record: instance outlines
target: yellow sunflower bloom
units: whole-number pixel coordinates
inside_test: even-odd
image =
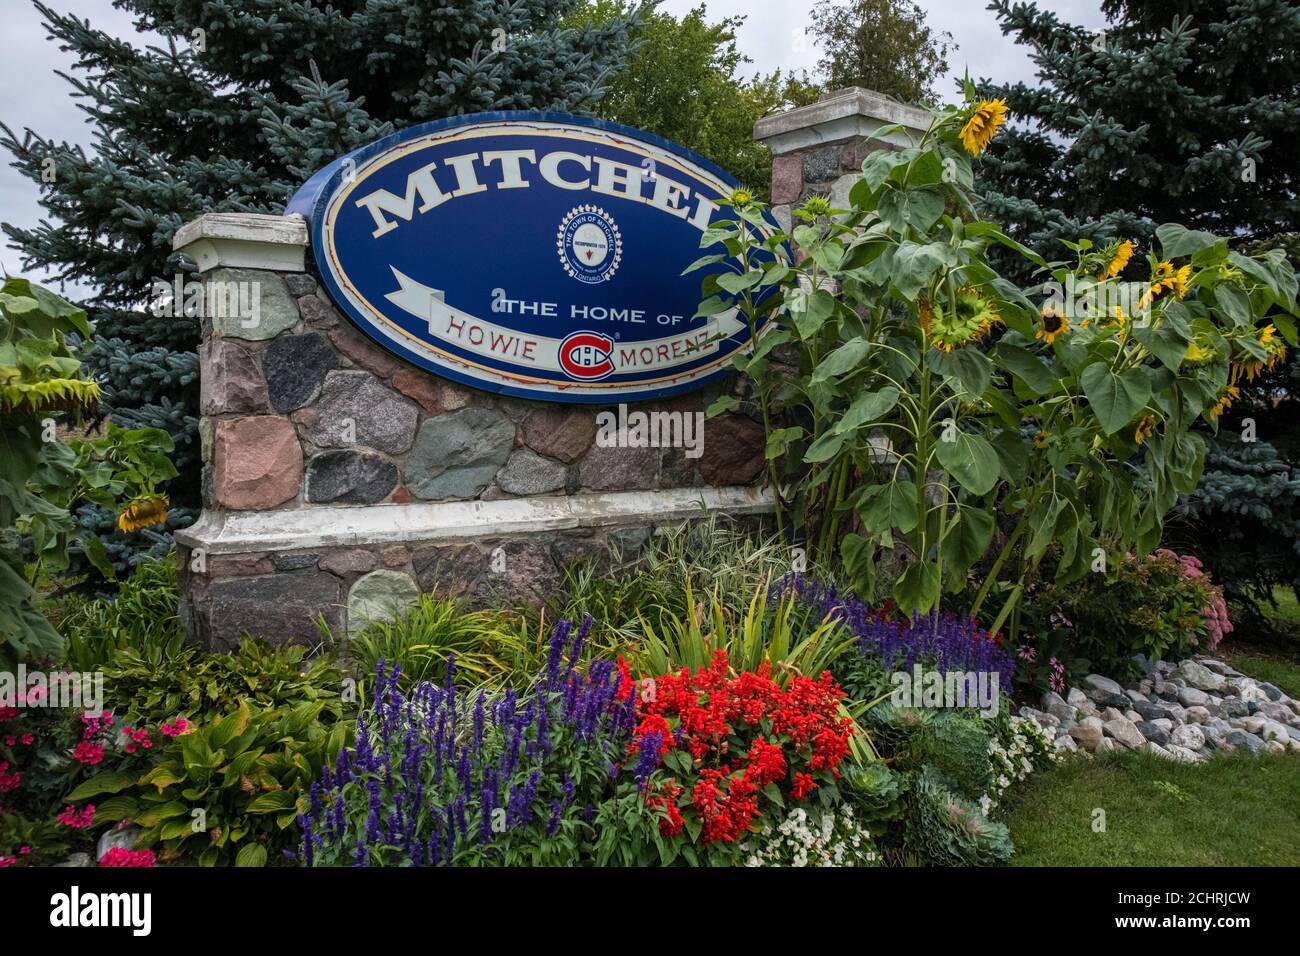
[[[1194,366],[1202,366],[1207,364],[1214,360],[1215,356],[1215,351],[1211,348],[1198,342],[1193,342],[1188,348],[1184,361],[1188,364]]]
[[[999,128],[1005,121],[1007,107],[1005,99],[981,101],[976,107],[970,118],[962,128],[959,135],[964,148],[973,156],[978,156],[986,149]]]
[[[169,501],[166,496],[154,494],[141,497],[129,503],[119,516],[117,523],[120,531],[130,532],[154,525],[165,523],[168,515]]]
[[[1042,324],[1036,333],[1036,337],[1043,340],[1048,344],[1052,344],[1057,337],[1069,330],[1070,326],[1068,318],[1057,309],[1049,307],[1041,311]]]
[[[1102,272],[1097,277],[1101,282],[1117,276],[1126,268],[1135,251],[1135,244],[1131,241],[1125,240],[1116,247],[1108,264]]]
[[[1051,438],[1051,433],[1045,430],[1039,432],[1034,436],[1033,443],[1035,448],[1043,449],[1049,446]]]
[[[1240,396],[1240,389],[1233,385],[1227,388],[1217,401],[1206,413],[1207,417],[1212,420],[1216,420],[1227,409],[1232,405],[1234,400]]]
[[[1137,444],[1142,444],[1155,433],[1156,421],[1154,417],[1150,415],[1145,415],[1139,422],[1135,431],[1134,437]]]

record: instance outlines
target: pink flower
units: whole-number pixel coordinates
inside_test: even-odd
[[[172,725],[165,722],[161,724],[161,732],[168,737],[175,737],[184,733],[189,725],[184,717],[178,717]]]
[[[83,764],[92,765],[100,763],[104,756],[104,746],[84,740],[74,748],[73,755],[76,760]]]
[[[89,828],[93,823],[95,808],[92,804],[78,810],[74,805],[69,805],[58,817],[58,821],[69,827],[76,829]]]
[[[119,847],[115,847],[107,852],[99,861],[99,865],[103,867],[153,867],[155,863],[155,856],[150,849],[134,850]]]

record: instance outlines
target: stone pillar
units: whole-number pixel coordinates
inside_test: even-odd
[[[708,421],[699,458],[680,448],[604,447],[596,441],[598,407],[519,400],[466,388],[410,365],[372,343],[332,306],[306,255],[309,231],[302,217],[210,213],[178,230],[173,245],[197,263],[205,286],[200,356],[204,510],[197,523],[177,535],[185,623],[192,636],[213,649],[230,649],[247,633],[278,641],[318,642],[320,617],[336,635],[347,634],[432,590],[486,604],[534,600],[557,588],[568,563],[588,557],[608,568],[612,554],[633,555],[655,526],[716,512],[744,516],[771,511],[772,494],[760,487],[764,469],[762,425],[750,414],[729,414]],[[743,383],[735,378],[673,399],[636,404],[636,409],[699,413],[724,389],[740,394]]]
[[[862,161],[870,151],[883,147],[904,148],[917,142],[929,126],[930,114],[923,109],[906,105],[873,91],[855,87],[830,92],[818,102],[757,120],[753,137],[770,148],[773,155],[772,198],[773,214],[788,232],[791,224],[791,209],[813,195],[829,196],[834,207],[847,209],[849,188],[860,178]],[[900,123],[904,128],[890,132],[881,139],[867,140],[879,129]]]

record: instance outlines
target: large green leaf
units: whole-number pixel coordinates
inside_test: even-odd
[[[891,281],[905,298],[914,299],[921,289],[926,287],[947,260],[947,249],[944,243],[919,244],[910,241],[899,244],[892,258],[890,276]]]
[[[950,528],[941,545],[940,551],[943,558],[957,572],[965,571],[983,557],[990,544],[995,526],[994,516],[991,511],[972,507],[962,507],[955,519],[955,525]]]
[[[137,774],[117,771],[98,774],[82,783],[66,796],[66,801],[74,803],[104,794],[116,794],[136,783]]]
[[[1114,373],[1106,363],[1096,362],[1086,367],[1080,377],[1080,382],[1090,405],[1102,426],[1104,432],[1109,435],[1117,432],[1131,422],[1140,409],[1144,408],[1150,397],[1150,381],[1142,369],[1134,368],[1119,374]]]
[[[953,440],[940,439],[936,448],[937,457],[946,470],[953,475],[962,486],[975,495],[983,495],[992,489],[997,482],[999,473],[999,461],[997,453],[991,444],[981,436],[954,429],[951,434]]]
[[[896,602],[904,611],[929,612],[938,600],[940,580],[938,567],[933,562],[917,561],[907,567],[897,580],[893,591]]]
[[[832,351],[817,366],[812,372],[811,383],[817,384],[841,377],[858,369],[871,348],[870,342],[864,337],[855,337]]]
[[[1059,379],[1048,366],[1029,350],[1002,340],[995,348],[993,354],[998,364],[1021,380],[1036,395],[1050,394],[1059,384]]]
[[[877,209],[880,219],[897,232],[904,232],[909,226],[920,234],[927,233],[943,213],[945,204],[942,194],[932,189],[887,189],[881,197]]]
[[[915,488],[903,482],[896,481],[866,489],[867,503],[859,512],[864,525],[868,530],[882,534],[895,530],[906,533],[914,529],[918,522],[918,508]]]
[[[887,386],[877,391],[865,392],[856,399],[841,417],[833,431],[839,434],[853,431],[865,424],[877,421],[894,408],[900,397],[899,390],[891,386]]]

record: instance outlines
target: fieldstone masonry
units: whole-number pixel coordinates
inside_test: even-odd
[[[690,459],[684,449],[603,447],[596,441],[598,406],[526,401],[464,387],[410,365],[374,344],[333,307],[307,261],[308,227],[301,217],[210,213],[178,230],[173,246],[196,262],[207,285],[253,290],[257,307],[251,314],[230,307],[205,317],[200,354],[204,511],[196,525],[177,534],[184,618],[193,639],[226,650],[250,633],[277,642],[318,642],[321,622],[336,636],[354,634],[369,621],[389,617],[427,591],[477,602],[539,600],[559,587],[566,565],[586,559],[605,567],[636,554],[655,526],[717,512],[755,516],[771,510],[771,492],[764,488],[763,430],[738,378],[668,400],[636,404],[641,411],[700,412],[725,389],[742,399],[739,411],[707,421],[702,456]],[[885,123],[922,124],[922,114],[867,91],[852,90],[756,124],[755,137],[773,147],[775,211],[788,227],[791,205],[815,193],[845,196],[864,155],[865,136]]]

